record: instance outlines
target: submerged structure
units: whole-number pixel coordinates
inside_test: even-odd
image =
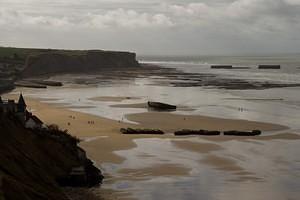
[[[177,106],[164,103],[159,102],[155,102],[149,101],[146,103],[148,104],[148,108],[150,108],[158,110],[176,110],[177,108]]]
[[[282,67],[279,65],[260,65],[259,64],[258,69],[279,69]]]

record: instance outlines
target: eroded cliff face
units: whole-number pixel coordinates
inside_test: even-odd
[[[26,60],[25,68],[22,74],[23,77],[37,76],[44,75],[66,73],[87,73],[99,71],[112,68],[130,68],[139,67],[139,63],[137,62],[135,53],[125,52],[99,51],[101,50],[91,50],[89,51],[81,51],[63,52],[57,51],[49,52],[33,55],[29,55]]]
[[[26,129],[12,117],[0,114],[0,199],[3,200],[53,200],[68,200],[68,198],[59,186],[59,180],[66,180],[63,185],[68,185],[69,175],[72,169],[79,166],[86,166],[88,172],[87,175],[91,184],[95,184],[101,181],[101,172],[93,166],[90,160],[83,155],[78,154],[78,150],[84,152],[78,148],[75,141],[66,136],[60,136],[60,134],[53,134],[46,130],[32,130]]]

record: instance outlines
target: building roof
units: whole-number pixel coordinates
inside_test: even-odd
[[[39,118],[34,115],[33,115],[27,120],[32,119],[35,123],[39,124],[43,124],[43,123]]]
[[[23,105],[26,106],[25,100],[24,99],[22,93],[21,93],[19,97],[18,103],[19,105]]]

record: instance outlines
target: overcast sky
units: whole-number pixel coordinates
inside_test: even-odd
[[[0,46],[34,47],[78,49],[102,49],[135,51],[139,54],[171,54],[182,55],[235,54],[259,54],[300,52],[300,0],[185,0],[73,0],[0,0]]]

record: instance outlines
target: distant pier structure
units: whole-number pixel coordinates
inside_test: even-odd
[[[258,69],[279,69],[282,67],[279,65],[260,65],[259,64]]]
[[[213,65],[212,64],[211,69],[233,69],[233,66],[231,65]]]

